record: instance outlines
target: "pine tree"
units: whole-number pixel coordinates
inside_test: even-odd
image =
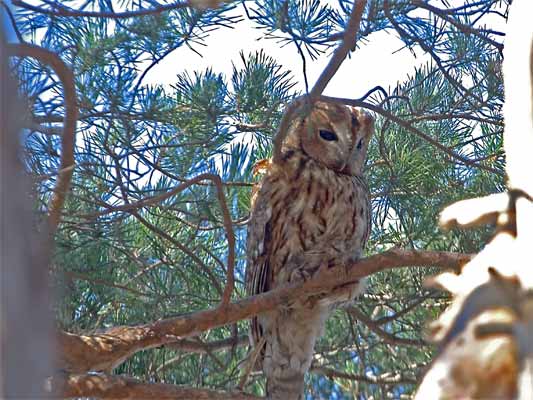
[[[274,46],[292,45],[305,65],[321,54],[332,54],[343,38],[355,2],[306,0],[219,2],[178,2],[89,0],[85,2],[13,2],[11,29],[19,46],[36,45],[56,54],[73,71],[78,117],[73,154],[76,163],[55,236],[51,274],[58,298],[55,308],[58,327],[75,335],[89,335],[125,325],[137,326],[216,307],[224,295],[231,265],[230,248],[235,250],[233,302],[243,298],[244,255],[250,199],[258,161],[272,156],[273,142],[286,105],[303,93],[296,87],[308,87],[308,80],[265,52],[242,54],[228,77],[209,69],[178,73],[172,86],[144,84],[147,73],[175,50],[185,46],[203,53],[211,50],[200,46],[208,36],[232,27],[238,30],[241,17],[253,20],[259,35],[275,39]],[[438,211],[454,201],[504,190],[502,48],[503,33],[490,27],[505,20],[510,2],[498,0],[467,1],[453,8],[447,1],[368,0],[359,28],[353,58],[361,46],[372,46],[372,34],[383,30],[400,38],[408,49],[428,55],[431,61],[415,68],[405,80],[387,91],[376,82],[367,82],[368,92],[363,98],[335,100],[371,110],[376,116],[376,133],[371,144],[366,172],[372,193],[373,225],[367,256],[394,249],[475,254],[490,235],[489,229],[443,232],[437,226]],[[338,310],[328,322],[326,333],[318,344],[307,386],[309,398],[409,398],[434,354],[435,347],[427,341],[427,322],[435,319],[451,301],[446,293],[424,287],[424,281],[440,269],[416,262],[408,268],[396,268],[371,275],[368,292],[352,306]],[[240,389],[259,396],[265,392],[261,371],[246,372],[249,355],[246,319],[222,326],[193,332],[195,336],[167,338],[164,344],[140,346],[114,367],[113,374],[124,374],[146,382],[176,384],[228,392]],[[27,100],[29,112],[23,116],[25,145],[24,162],[33,179],[36,227],[46,223],[57,183],[61,181],[66,130],[62,123],[68,107],[63,83],[56,71],[37,58],[18,53],[10,65],[19,77],[19,91]],[[228,216],[235,239],[234,248],[228,244]],[[189,185],[191,178],[206,177]]]

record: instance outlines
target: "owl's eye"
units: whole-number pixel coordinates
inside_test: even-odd
[[[359,150],[362,148],[363,140],[364,139],[360,139],[358,143],[357,144],[356,148]]]
[[[319,130],[319,134],[321,138],[327,141],[337,141],[338,139],[337,135],[334,132],[326,130]]]

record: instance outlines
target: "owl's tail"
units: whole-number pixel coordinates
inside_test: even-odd
[[[275,312],[260,317],[266,341],[264,350],[263,369],[267,379],[267,398],[271,400],[304,400],[304,378],[311,365],[315,342],[322,333],[330,308],[316,305],[312,307],[285,309],[280,309]]]

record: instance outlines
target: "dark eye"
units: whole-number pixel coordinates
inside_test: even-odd
[[[319,130],[319,134],[321,138],[327,141],[337,141],[338,139],[337,135],[334,132],[326,130]]]
[[[358,143],[357,144],[356,148],[359,150],[362,148],[363,143],[363,139],[360,139]]]

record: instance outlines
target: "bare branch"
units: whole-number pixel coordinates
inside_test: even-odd
[[[59,223],[62,209],[66,195],[69,190],[75,162],[74,156],[75,136],[78,113],[74,76],[72,71],[61,59],[58,55],[46,49],[30,44],[10,44],[6,45],[9,56],[26,57],[34,58],[40,62],[51,67],[61,81],[63,88],[64,104],[65,112],[62,138],[60,169],[52,198],[49,207],[49,235],[53,236]]]

